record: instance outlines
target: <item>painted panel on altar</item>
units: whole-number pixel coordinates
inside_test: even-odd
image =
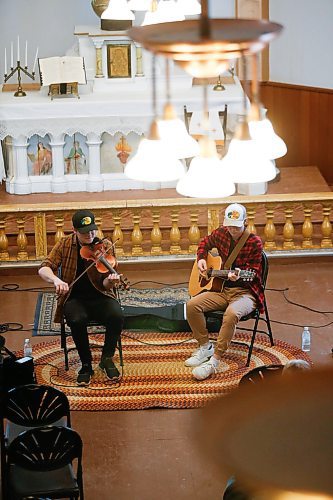
[[[43,138],[36,134],[29,139],[27,151],[28,161],[28,171],[29,175],[34,176],[52,175],[52,153],[50,145],[50,139],[48,135]]]
[[[140,141],[143,136],[131,131],[128,135],[126,135],[119,132],[114,135],[104,133],[101,138],[103,142],[101,146],[101,173],[123,173],[126,164],[136,153]]]
[[[86,144],[86,137],[79,133],[77,133],[72,136],[66,135],[65,137],[64,154],[65,174],[79,175],[80,174],[87,174],[89,168],[88,159],[89,157],[88,152],[88,148]]]

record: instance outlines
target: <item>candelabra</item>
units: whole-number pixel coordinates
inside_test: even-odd
[[[35,79],[35,73],[34,69],[31,74],[28,71],[28,66],[22,67],[24,66],[21,66],[19,59],[15,68],[13,67],[10,68],[11,70],[9,74],[4,73],[4,80],[5,84],[17,71],[18,77],[18,86],[17,90],[14,94],[15,97],[21,97],[26,96],[26,93],[23,91],[21,83],[21,71],[34,81]]]

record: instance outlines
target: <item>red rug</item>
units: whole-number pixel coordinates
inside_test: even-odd
[[[195,408],[203,406],[208,402],[235,389],[243,375],[254,367],[271,364],[285,364],[289,359],[298,358],[310,361],[307,355],[295,346],[276,340],[275,346],[271,347],[266,336],[258,335],[252,355],[250,367],[246,367],[247,348],[233,343],[224,357],[218,373],[204,381],[197,381],[192,377],[191,369],[184,366],[184,361],[197,346],[189,333],[145,333],[123,332],[122,341],[123,346],[124,370],[122,379],[117,383],[110,382],[98,367],[100,349],[93,349],[93,364],[95,373],[88,388],[76,387],[76,378],[80,365],[76,350],[69,352],[70,369],[66,372],[64,368],[64,359],[59,339],[34,345],[34,356],[38,383],[52,385],[61,389],[68,396],[72,410],[125,410],[144,409],[156,407],[165,408]],[[90,335],[90,342],[99,345],[103,345],[103,335]],[[250,334],[237,333],[234,339],[249,342]],[[119,364],[119,358],[117,353],[114,361]]]

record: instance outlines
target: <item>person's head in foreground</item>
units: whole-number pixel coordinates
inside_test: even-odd
[[[306,371],[310,369],[311,369],[311,367],[310,363],[304,360],[300,359],[292,359],[285,364],[283,369],[282,371],[282,375],[290,374],[302,371]]]

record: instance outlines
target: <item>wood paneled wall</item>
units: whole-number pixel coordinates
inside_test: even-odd
[[[270,82],[261,82],[261,100],[268,111],[267,115],[273,123],[275,130],[286,142],[288,149],[287,155],[276,162],[279,167],[287,166],[310,165],[317,165],[328,184],[333,185],[333,90]]]

